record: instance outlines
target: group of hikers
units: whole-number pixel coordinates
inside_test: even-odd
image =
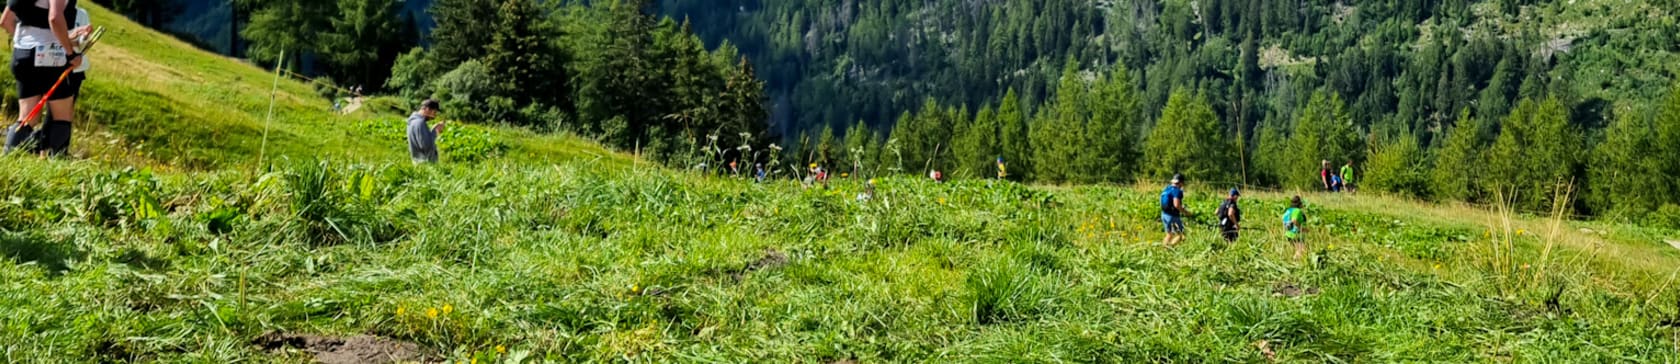
[[[1338,170],[1333,170],[1329,160],[1322,160],[1320,174],[1321,182],[1326,191],[1331,192],[1345,192],[1352,193],[1356,191],[1353,184],[1354,172],[1353,162],[1349,160]]]
[[[1184,221],[1187,216],[1193,216],[1184,204],[1185,194],[1183,188],[1184,176],[1176,173],[1160,195],[1161,217],[1165,233],[1163,245],[1172,248],[1183,241],[1186,231]],[[1232,188],[1216,210],[1217,224],[1221,237],[1231,244],[1238,240],[1242,227],[1243,217],[1239,202],[1241,191],[1237,188]],[[1283,212],[1281,219],[1284,235],[1293,246],[1295,259],[1299,259],[1305,255],[1307,248],[1302,237],[1306,216],[1302,198],[1297,194],[1291,198],[1289,205]],[[1351,175],[1351,162],[1344,169],[1343,174]]]
[[[0,20],[0,27],[10,34],[14,51],[11,66],[16,84],[20,112],[17,122],[6,129],[5,151],[24,150],[43,156],[62,156],[68,153],[71,141],[76,102],[90,66],[82,54],[92,29],[88,11],[77,7],[77,0],[55,0],[17,1],[8,1]],[[44,109],[45,118],[35,112],[42,98],[47,98]]]

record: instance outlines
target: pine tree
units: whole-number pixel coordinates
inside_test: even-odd
[[[967,126],[954,144],[954,149],[957,165],[952,171],[953,175],[965,178],[991,178],[995,158],[999,157],[1000,150],[998,142],[999,128],[996,114],[990,106],[982,108],[975,118],[973,123]]]
[[[1667,198],[1662,189],[1671,182],[1661,174],[1651,173],[1662,169],[1658,166],[1665,157],[1647,154],[1655,150],[1651,133],[1652,126],[1631,112],[1623,112],[1606,131],[1605,140],[1594,148],[1588,171],[1591,184],[1585,198],[1594,213],[1607,216],[1634,217],[1655,209]]]
[[[836,138],[832,127],[824,125],[821,130],[815,144],[815,162],[837,171],[839,169],[834,169],[842,159],[840,153],[841,145]]]
[[[1676,83],[1670,90],[1666,101],[1661,104],[1660,113],[1654,121],[1654,148],[1648,149],[1656,154],[1647,154],[1654,164],[1648,172],[1667,183],[1655,185],[1657,192],[1666,197],[1664,201],[1669,204],[1680,204],[1680,143],[1676,143],[1680,138],[1680,83]]]
[[[1199,96],[1180,90],[1171,95],[1161,117],[1145,141],[1143,172],[1152,179],[1163,180],[1175,173],[1182,173],[1192,181],[1225,182],[1234,181],[1235,160],[1231,145],[1219,126],[1217,117],[1209,105]]]
[[[338,12],[338,0],[238,0],[237,5],[251,14],[248,22],[240,35],[249,42],[248,56],[260,64],[271,63],[283,54],[287,56],[288,67],[297,67],[304,53],[315,51],[321,42],[322,29],[332,29],[331,16]]]
[[[1580,145],[1581,139],[1568,124],[1569,112],[1555,98],[1539,102],[1525,100],[1503,121],[1499,136],[1488,152],[1488,185],[1516,202],[1518,208],[1534,211],[1549,211],[1560,185],[1574,183],[1572,176],[1577,162],[1576,155],[1584,148]]]
[[[547,28],[543,12],[534,0],[501,0],[495,20],[495,29],[481,56],[485,64],[492,72],[492,79],[499,81],[503,92],[499,95],[513,100],[520,107],[539,101],[565,101],[566,77],[560,66],[565,61],[559,51],[551,46],[550,39],[554,34]],[[543,122],[536,120],[516,120],[525,124]]]
[[[1485,173],[1486,164],[1482,162],[1482,153],[1481,136],[1487,128],[1484,123],[1471,119],[1468,109],[1461,112],[1455,126],[1448,132],[1445,143],[1437,153],[1430,176],[1432,191],[1437,198],[1465,201],[1479,201],[1481,188],[1478,177]]]
[[[1021,103],[1015,91],[1010,89],[1005,95],[998,108],[998,117],[1001,154],[1005,161],[1008,174],[1007,178],[1017,181],[1031,181],[1035,179],[1034,168],[1034,162],[1031,157],[1034,153],[1029,137],[1031,130],[1021,109]]]
[[[1416,197],[1425,196],[1429,191],[1429,180],[1426,157],[1415,135],[1406,132],[1390,142],[1374,147],[1374,152],[1364,169],[1359,184],[1366,189]]]
[[[1081,171],[1086,173],[1079,180],[1087,183],[1129,181],[1137,168],[1137,139],[1135,131],[1142,123],[1136,91],[1125,69],[1118,68],[1098,84],[1089,106],[1092,114],[1085,127],[1083,149],[1077,156]]]
[[[1289,170],[1281,172],[1291,187],[1311,189],[1324,187],[1319,172],[1322,161],[1330,161],[1333,169],[1350,160],[1357,160],[1360,149],[1360,138],[1349,115],[1345,111],[1340,96],[1321,90],[1314,93],[1310,101],[1297,120],[1289,143],[1291,160],[1287,166]]]
[[[1088,95],[1087,84],[1079,72],[1077,63],[1070,60],[1063,71],[1052,107],[1047,111],[1041,111],[1033,122],[1032,143],[1037,147],[1034,151],[1038,180],[1056,183],[1081,181],[1085,173],[1078,159],[1081,152],[1089,152],[1082,144],[1085,140],[1085,113]]]

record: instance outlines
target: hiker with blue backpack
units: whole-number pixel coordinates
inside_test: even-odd
[[[1188,211],[1184,208],[1183,175],[1175,174],[1169,184],[1164,190],[1160,197],[1162,220],[1166,236],[1163,241],[1163,245],[1170,248],[1183,241],[1185,230],[1183,219]]]
[[[1300,196],[1294,196],[1291,200],[1289,209],[1288,207],[1282,217],[1286,237],[1294,247],[1295,251],[1294,259],[1298,260],[1302,258],[1306,251],[1306,246],[1302,238],[1303,226],[1306,220],[1303,203]]]

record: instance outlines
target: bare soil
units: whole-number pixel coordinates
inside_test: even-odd
[[[298,335],[273,332],[254,339],[254,344],[272,352],[284,352],[292,350],[301,350],[312,355],[317,363],[326,364],[376,364],[393,363],[432,362],[417,344],[380,337],[363,335],[344,337],[325,336],[304,334]]]

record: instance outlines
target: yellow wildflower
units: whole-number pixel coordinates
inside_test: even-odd
[[[1526,232],[1524,230],[1520,229],[1518,229],[1516,233],[1518,235],[1522,235]]]
[[[938,199],[940,205],[945,205],[947,201],[946,198],[942,197]]]
[[[399,316],[403,316],[406,312],[406,308],[403,306],[399,305],[397,309],[396,310],[396,315]]]
[[[496,345],[495,347],[495,351],[499,354],[506,354],[506,350],[505,346],[501,345]]]
[[[1442,268],[1441,264],[1435,264],[1433,268],[1438,270]]]
[[[445,304],[442,308],[442,314],[447,315],[451,313],[452,313],[453,309],[452,305],[448,304]]]
[[[438,310],[435,308],[428,308],[426,312],[426,315],[428,318],[435,319],[438,317]]]

